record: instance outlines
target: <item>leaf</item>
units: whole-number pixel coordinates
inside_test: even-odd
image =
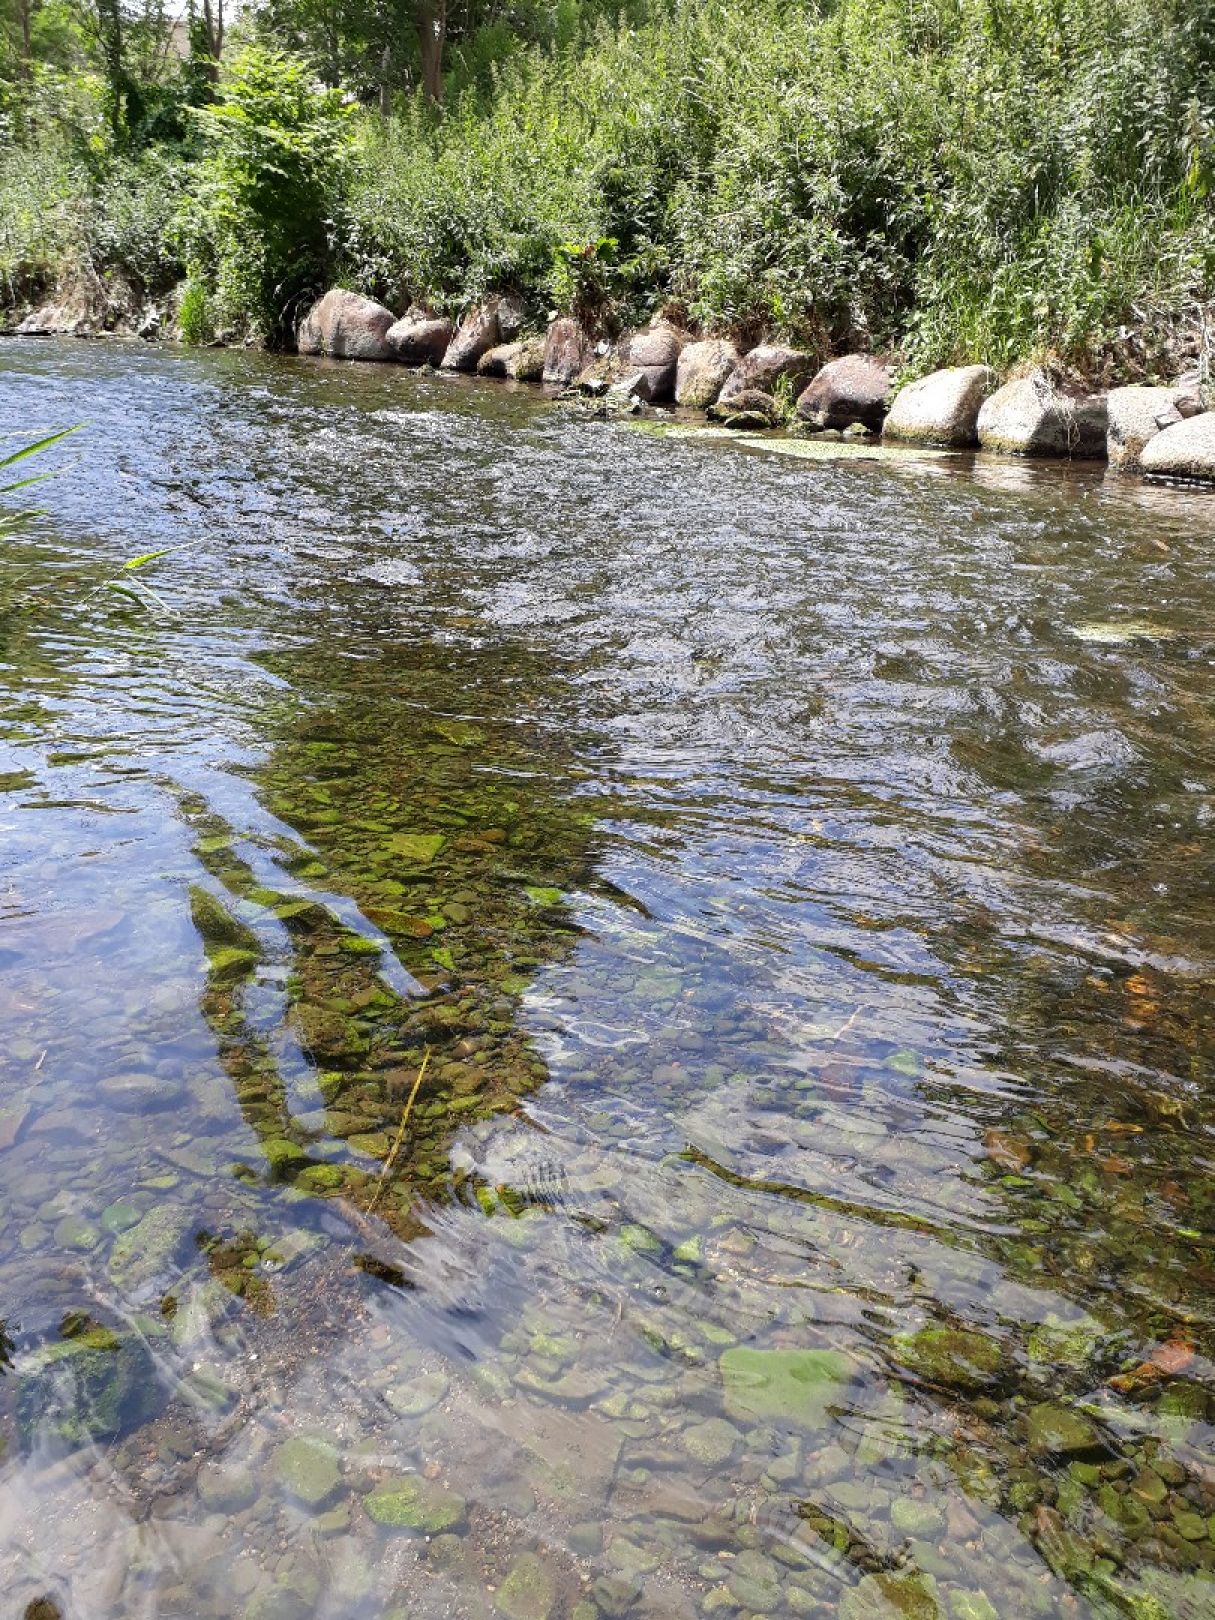
[[[142,607],[147,607],[147,599],[143,592],[134,586],[130,585],[119,579],[114,579],[105,582],[105,588],[110,590],[135,602]]]
[[[61,441],[68,436],[81,430],[84,424],[78,424],[67,429],[61,430],[40,440],[16,450],[0,460],[0,469],[6,468]]]
[[[139,569],[160,558],[170,553],[175,548],[164,548],[138,555],[124,562],[121,567],[126,571]]]

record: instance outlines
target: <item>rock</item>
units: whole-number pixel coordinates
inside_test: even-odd
[[[0,1150],[11,1148],[15,1143],[21,1130],[32,1111],[32,1104],[20,1102],[7,1105],[0,1109]]]
[[[1107,1448],[1096,1425],[1081,1414],[1059,1404],[1047,1402],[1032,1407],[1026,1417],[1027,1447],[1037,1457],[1052,1456],[1080,1459],[1102,1456]]]
[[[121,1335],[107,1328],[93,1325],[69,1338],[41,1346],[16,1364],[16,1413],[18,1430],[27,1446],[37,1439],[53,1438],[69,1446],[112,1439],[152,1419],[163,1403],[164,1393],[145,1343],[136,1335]]]
[[[199,885],[192,885],[189,890],[190,911],[194,925],[205,947],[229,946],[256,952],[258,944],[256,935],[233,915],[218,897]]]
[[[276,1449],[272,1461],[272,1472],[277,1483],[286,1494],[314,1511],[327,1507],[342,1485],[337,1452],[322,1441],[298,1435],[285,1441]]]
[[[777,345],[761,345],[747,352],[737,364],[725,382],[718,397],[719,406],[736,401],[747,391],[755,389],[772,395],[781,381],[787,379],[795,394],[803,388],[813,372],[814,362],[808,353]]]
[[[844,1356],[832,1350],[768,1350],[739,1346],[724,1351],[719,1362],[725,1389],[725,1405],[732,1415],[743,1421],[779,1419],[806,1428],[822,1428],[828,1421],[830,1406],[852,1375],[852,1366]]]
[[[293,1008],[292,1018],[296,1035],[304,1049],[316,1060],[330,1066],[346,1067],[356,1064],[365,1050],[366,1042],[353,1022],[336,1011],[305,1002]]]
[[[976,444],[978,418],[983,402],[998,386],[997,374],[987,366],[967,366],[940,370],[907,385],[896,395],[885,420],[883,430],[885,437],[907,442],[957,447]]]
[[[441,364],[444,369],[460,371],[473,371],[484,354],[500,342],[497,302],[491,301],[471,310],[462,319],[454,333],[442,357]]]
[[[721,390],[739,362],[740,354],[734,343],[719,339],[709,339],[685,345],[680,352],[676,373],[675,398],[680,405],[695,409],[707,409],[716,402]]]
[[[629,340],[626,353],[626,370],[644,378],[644,389],[635,382],[629,391],[650,402],[664,402],[672,399],[675,393],[678,361],[685,341],[682,333],[668,322],[656,318],[646,330],[634,334]]]
[[[257,1484],[249,1470],[212,1464],[201,1469],[197,1481],[197,1492],[204,1506],[212,1511],[230,1514],[238,1512],[251,1505],[257,1496]]]
[[[971,1392],[986,1388],[999,1374],[1003,1360],[1003,1352],[998,1341],[978,1332],[937,1324],[931,1324],[915,1332],[895,1335],[891,1342],[891,1350],[897,1360],[928,1382],[945,1388]]]
[[[1209,411],[1194,416],[1164,429],[1145,445],[1139,458],[1142,471],[1157,476],[1215,482],[1215,412]]]
[[[108,1076],[99,1082],[97,1091],[110,1105],[124,1112],[146,1113],[177,1106],[184,1098],[184,1088],[179,1082],[144,1073],[131,1072]]]
[[[831,361],[820,370],[798,398],[796,410],[799,418],[817,429],[842,429],[857,424],[874,431],[879,430],[886,412],[892,381],[891,367],[868,355],[852,354]]]
[[[63,1217],[54,1228],[54,1240],[59,1247],[73,1249],[83,1252],[89,1252],[101,1241],[101,1232],[81,1216],[70,1214]]]
[[[519,340],[513,347],[516,351],[515,356],[507,363],[506,375],[515,380],[529,382],[540,382],[543,377],[545,358],[545,342],[544,338],[530,337]]]
[[[385,1394],[386,1403],[400,1416],[417,1417],[432,1409],[447,1395],[448,1379],[444,1373],[437,1371],[420,1375],[405,1382],[391,1386]]]
[[[727,1582],[730,1593],[745,1610],[751,1613],[767,1614],[781,1607],[782,1599],[780,1572],[776,1563],[755,1549],[746,1549],[738,1554],[730,1567]]]
[[[727,401],[724,395],[707,411],[710,418],[732,429],[767,429],[777,425],[779,413],[775,397],[759,389],[747,389],[733,396]]]
[[[397,357],[395,351],[387,340],[387,334],[396,321],[391,312],[375,301],[346,289],[332,288],[315,304],[301,322],[297,334],[298,353],[371,361],[388,361]]]
[[[583,371],[593,357],[594,345],[588,333],[573,316],[560,317],[551,324],[546,335],[542,379],[546,385],[569,387]]]
[[[882,1573],[868,1575],[844,1595],[838,1610],[839,1620],[939,1620],[945,1611],[933,1593],[931,1577],[918,1573]]]
[[[504,343],[514,342],[522,331],[526,315],[526,307],[522,298],[515,294],[500,295],[496,301],[496,310],[500,340]]]
[[[1132,385],[1113,389],[1107,397],[1108,420],[1107,455],[1110,465],[1126,469],[1138,468],[1141,451],[1148,441],[1165,428],[1175,425],[1185,418],[1178,402],[1189,404],[1190,396],[1175,388],[1153,387]]]
[[[983,401],[976,424],[981,447],[1007,454],[1055,456],[1086,459],[1105,459],[1108,422],[1106,396],[1102,394],[1078,395],[1061,390],[1042,369],[1037,369],[1002,386]]]
[[[455,331],[450,319],[414,308],[387,330],[386,339],[396,359],[405,364],[439,366]]]
[[[714,1418],[688,1428],[681,1437],[685,1449],[694,1460],[707,1466],[714,1466],[728,1460],[742,1436],[735,1426],[724,1419]]]
[[[522,341],[498,345],[486,351],[477,363],[477,373],[483,376],[505,378],[515,374],[511,368],[516,365],[524,347]]]
[[[557,1593],[555,1579],[548,1566],[535,1553],[526,1553],[516,1560],[495,1594],[495,1607],[510,1620],[548,1620],[555,1604]]]
[[[190,1213],[180,1205],[158,1204],[151,1209],[133,1226],[118,1236],[111,1251],[108,1271],[114,1284],[125,1293],[136,1294],[157,1286],[163,1287],[177,1274],[176,1260],[194,1226]]]
[[[415,1529],[431,1534],[437,1534],[459,1525],[465,1517],[466,1505],[464,1499],[419,1475],[408,1475],[386,1481],[364,1498],[366,1512],[376,1523],[388,1528]]]
[[[935,1541],[940,1535],[945,1526],[945,1518],[941,1510],[932,1503],[909,1496],[895,1497],[890,1508],[890,1522],[894,1529],[904,1535],[927,1541]]]

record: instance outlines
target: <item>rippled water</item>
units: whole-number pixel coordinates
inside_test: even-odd
[[[5,1617],[502,1617],[506,1620],[775,1615],[853,1619],[1215,1615],[1212,1095],[1215,499],[1072,472],[932,457],[836,462],[580,419],[523,389],[240,355],[3,342],[0,430],[17,437],[85,420],[35,523],[4,543],[0,743],[0,1572]],[[164,607],[144,614],[104,587],[125,557],[172,546],[148,577]]]

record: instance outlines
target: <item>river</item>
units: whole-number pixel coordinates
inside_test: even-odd
[[[5,1614],[31,1619],[672,1620],[1215,1616],[1212,987],[1215,982],[1215,499],[1075,469],[924,455],[805,459],[707,433],[585,418],[526,388],[377,368],[111,343],[0,341],[4,444],[81,422],[37,496],[46,512],[3,540],[0,785],[0,1571]],[[132,577],[156,593],[145,607],[112,589],[125,560],[164,549]]]

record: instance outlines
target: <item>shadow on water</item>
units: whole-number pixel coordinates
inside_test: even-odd
[[[716,440],[654,439],[561,417],[519,394],[350,367],[54,345],[7,348],[10,424],[36,413],[98,420],[98,459],[53,492],[54,522],[22,538],[20,561],[57,594],[9,623],[0,808],[0,1314],[5,1318],[0,1563],[15,1614],[521,1620],[736,1617],[991,1620],[997,1615],[1206,1620],[1213,1573],[1210,987],[1215,957],[1206,834],[1215,801],[1209,695],[1215,589],[1191,498],[1126,498],[1086,472],[1059,478],[979,464],[788,465]],[[66,583],[146,543],[180,547],[164,568],[172,621],[81,611]]]

